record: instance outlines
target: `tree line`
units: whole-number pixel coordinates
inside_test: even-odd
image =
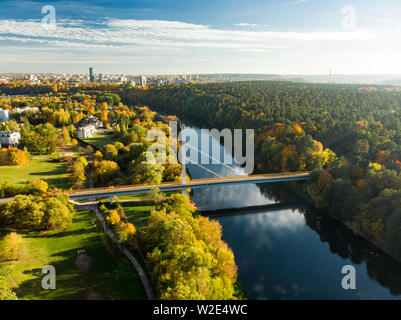
[[[265,172],[279,172],[303,170],[314,170],[313,174],[305,189],[316,207],[330,214],[343,222],[356,233],[361,235],[397,259],[401,261],[401,241],[399,241],[401,225],[401,91],[397,87],[332,84],[312,84],[274,81],[176,85],[150,88],[146,90],[126,90],[122,96],[124,102],[147,105],[156,110],[189,119],[205,126],[221,128],[256,128],[256,169]]]

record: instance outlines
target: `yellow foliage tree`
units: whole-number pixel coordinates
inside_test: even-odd
[[[126,223],[122,226],[121,230],[127,234],[129,236],[127,237],[132,237],[136,234],[136,230],[135,226],[131,223]]]
[[[17,148],[2,148],[4,149],[0,149],[0,166],[20,166],[25,165],[29,163],[29,159],[27,155],[24,151]]]
[[[27,253],[27,246],[25,242],[22,237],[15,232],[13,232],[6,235],[0,248],[0,259],[5,260],[19,260],[25,257]]]
[[[117,210],[110,210],[109,214],[106,218],[107,223],[112,226],[115,226],[119,224],[121,220],[120,216]]]

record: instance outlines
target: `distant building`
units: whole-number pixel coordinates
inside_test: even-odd
[[[146,87],[147,81],[146,77],[142,76],[140,78],[140,84],[142,87]]]
[[[79,139],[84,139],[89,138],[96,134],[97,132],[97,128],[101,127],[102,126],[102,122],[97,118],[91,115],[91,116],[87,117],[83,119],[78,123],[76,124],[75,129],[76,127],[75,134]]]
[[[22,113],[30,111],[38,111],[40,110],[36,107],[24,107],[22,108],[14,108],[12,111],[16,113]]]
[[[10,120],[10,110],[6,110],[0,109],[0,122],[6,122]]]
[[[76,128],[75,134],[77,138],[82,139],[90,138],[94,136],[97,132],[96,126],[94,125],[87,125],[80,127]]]
[[[97,118],[92,115],[91,116],[84,118],[79,122],[76,124],[76,128],[83,127],[89,125],[94,125],[96,129],[102,126],[102,122]]]
[[[20,138],[21,137],[19,132],[4,131],[0,131],[0,145],[16,146],[19,144]]]
[[[99,74],[99,82],[103,82],[103,74]]]
[[[90,82],[95,82],[94,69],[95,68],[91,67],[89,69],[89,78]]]

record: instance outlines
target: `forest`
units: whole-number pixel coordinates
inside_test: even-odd
[[[395,258],[401,260],[401,124],[401,90],[395,87],[330,84],[312,84],[276,81],[173,85],[154,87],[147,90],[129,89],[121,95],[123,102],[138,105],[146,105],[155,110],[168,114],[174,114],[181,118],[209,128],[254,128],[256,132],[255,156],[257,172],[283,172],[307,170],[313,171],[312,177],[303,188],[315,207],[341,221],[355,233],[362,236]]]

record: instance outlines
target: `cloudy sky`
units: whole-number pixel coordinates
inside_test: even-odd
[[[325,74],[331,68],[335,74],[401,74],[400,54],[401,50],[401,1],[395,0],[198,0],[156,0],[38,1],[0,0],[0,72],[87,72],[88,65],[95,66],[95,72],[137,74],[195,73],[236,73]],[[52,23],[50,5],[55,9],[55,30]]]

